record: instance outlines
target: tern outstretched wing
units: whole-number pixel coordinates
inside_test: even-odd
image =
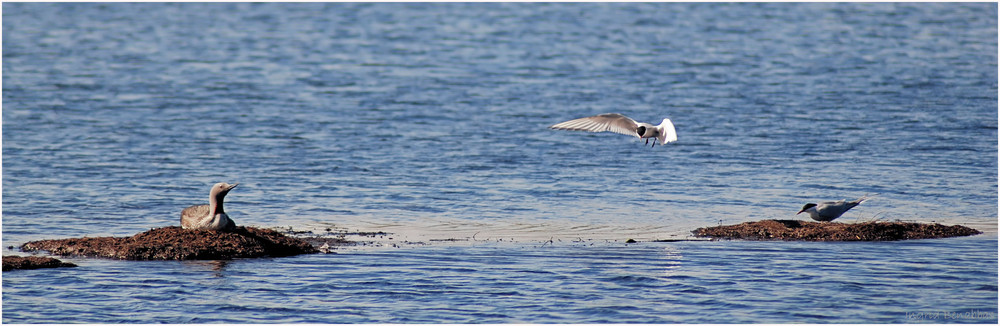
[[[552,129],[595,132],[601,132],[608,131],[631,136],[640,137],[637,131],[638,123],[629,117],[616,113],[607,113],[599,115],[571,120],[555,124],[549,127]]]

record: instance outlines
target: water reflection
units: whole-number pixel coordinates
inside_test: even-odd
[[[213,271],[215,277],[224,277],[225,273],[223,273],[230,262],[229,260],[191,260],[187,261],[182,261],[182,265],[185,266],[185,269],[198,270],[209,271]]]

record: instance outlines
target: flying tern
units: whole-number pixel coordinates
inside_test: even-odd
[[[648,145],[650,139],[655,139],[652,146],[655,147],[656,139],[663,145],[677,140],[677,135],[674,126],[670,120],[665,118],[659,125],[653,125],[648,123],[638,122],[624,115],[617,113],[607,113],[594,116],[580,118],[559,123],[550,126],[551,129],[596,132],[612,131],[616,133],[638,137],[645,140]]]

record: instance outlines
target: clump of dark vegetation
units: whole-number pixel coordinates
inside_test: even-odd
[[[2,256],[2,271],[19,270],[26,269],[56,268],[61,267],[76,267],[77,265],[71,263],[63,262],[54,258],[30,256]]]
[[[128,237],[92,237],[25,242],[21,249],[25,251],[46,251],[56,255],[65,256],[99,257],[128,260],[181,260],[222,259],[289,256],[319,252],[311,243],[302,239],[287,236],[277,231],[250,227],[239,227],[232,231],[195,230],[173,226],[157,228]]]
[[[949,226],[938,224],[903,222],[883,222],[877,221],[851,224],[832,222],[814,222],[795,220],[764,220],[733,225],[699,228],[693,231],[694,235],[700,237],[710,237],[715,239],[744,240],[791,240],[814,241],[888,241],[918,239],[927,239],[966,236],[980,234],[978,230],[958,225]]]

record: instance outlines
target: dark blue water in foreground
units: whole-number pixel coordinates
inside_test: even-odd
[[[318,323],[785,323],[997,323],[997,4],[896,4],[386,4],[77,4],[3,3],[3,254],[24,254],[5,248],[40,239],[89,236],[127,236],[159,226],[175,225],[181,208],[205,202],[211,183],[241,182],[227,198],[227,210],[238,224],[306,230],[341,229],[392,233],[364,247],[339,248],[336,255],[198,262],[137,262],[71,258],[78,268],[3,273],[3,323],[305,322]],[[657,239],[684,239],[697,227],[794,216],[804,202],[858,197],[877,194],[838,221],[898,220],[968,225],[987,233],[965,238],[878,243],[712,242],[648,242]],[[680,141],[651,149],[625,136],[547,130],[552,123],[604,112],[620,112],[647,122],[669,117],[677,127]]]

